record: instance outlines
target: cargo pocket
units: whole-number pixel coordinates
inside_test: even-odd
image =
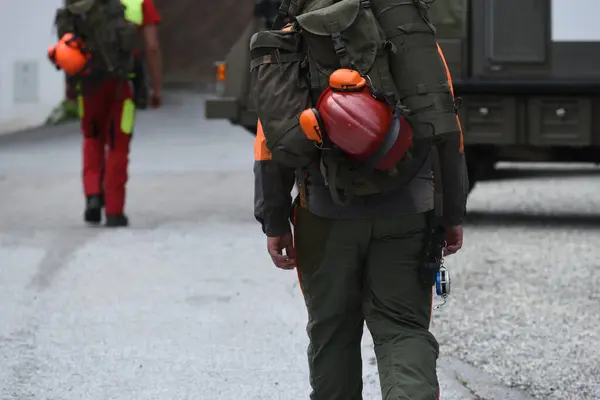
[[[333,220],[319,217],[313,214],[305,208],[300,206],[295,206],[294,229],[294,237],[297,267],[303,281],[319,269],[325,257],[328,241],[332,226]]]
[[[262,31],[253,35],[250,45],[251,59],[252,99],[255,105],[258,118],[261,122],[266,141],[266,146],[272,154],[273,160],[286,166],[294,168],[304,167],[318,159],[319,151],[316,143],[305,135],[300,126],[299,117],[302,112],[311,107],[311,94],[307,79],[308,74],[304,66],[306,56],[302,51],[299,33],[295,31]]]
[[[426,17],[426,11],[421,9],[414,3],[409,2],[399,3],[395,0],[373,0],[375,14],[388,40],[393,44],[397,51],[390,55],[390,69],[399,94],[400,102],[413,112],[415,125],[426,124],[432,127],[436,136],[459,131],[454,102],[443,61],[438,50],[434,29]],[[420,130],[426,132],[429,137],[432,129],[417,129],[415,133],[415,140]]]

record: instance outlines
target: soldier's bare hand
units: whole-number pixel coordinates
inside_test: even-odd
[[[457,252],[462,248],[463,240],[463,229],[461,224],[456,226],[448,227],[445,228],[445,234],[446,246],[444,249],[444,256],[455,254]]]
[[[287,270],[296,268],[296,263],[294,257],[293,237],[291,233],[287,233],[281,236],[267,238],[267,246],[268,252],[272,259],[272,260],[276,267]]]

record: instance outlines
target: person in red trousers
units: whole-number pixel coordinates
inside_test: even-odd
[[[128,178],[128,164],[130,145],[134,127],[136,106],[133,99],[135,95],[132,82],[109,78],[94,86],[92,90],[85,91],[85,81],[82,82],[83,91],[78,100],[80,108],[81,128],[83,135],[83,187],[86,198],[86,206],[83,219],[89,224],[99,224],[102,219],[102,207],[106,217],[106,227],[119,227],[128,226],[129,220],[125,213],[126,185]],[[139,32],[142,36],[151,80],[150,107],[159,107],[161,103],[161,58],[157,30],[160,17],[153,0],[143,0],[143,2],[129,1],[123,2],[127,7],[129,2],[132,8],[141,6],[141,10],[127,9],[126,18],[137,13],[138,17],[132,21],[138,25]],[[136,52],[138,59],[140,54]]]

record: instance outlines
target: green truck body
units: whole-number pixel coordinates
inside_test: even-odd
[[[593,32],[584,37],[578,38],[577,14],[569,20],[561,20],[555,15],[563,15],[556,0],[438,0],[433,3],[430,16],[437,29],[438,41],[444,52],[453,78],[456,95],[463,100],[459,113],[465,132],[465,148],[471,183],[487,177],[498,161],[600,162],[600,35],[600,28],[596,38]],[[205,115],[210,119],[225,119],[255,134],[257,117],[249,97],[249,40],[253,33],[268,27],[264,18],[255,17],[220,65],[226,67],[225,80],[217,82],[218,95],[206,101]],[[593,11],[581,6],[568,12],[585,14]]]

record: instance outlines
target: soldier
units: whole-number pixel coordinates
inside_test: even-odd
[[[307,330],[310,341],[308,353],[313,400],[338,400],[361,399],[362,379],[361,340],[365,321],[374,341],[384,399],[435,400],[439,394],[436,366],[439,350],[437,341],[429,331],[432,306],[432,285],[421,283],[425,249],[430,245],[433,218],[434,196],[431,158],[408,185],[389,194],[368,196],[342,208],[334,203],[316,165],[303,171],[306,175],[295,180],[295,170],[276,164],[266,146],[264,134],[259,123],[255,145],[255,216],[267,238],[267,250],[277,268],[288,270],[296,268],[309,315]],[[446,154],[452,157],[451,164],[461,178],[451,191],[444,191],[445,255],[455,254],[462,246],[463,238],[462,226],[468,185],[464,156],[460,150],[460,138],[456,137],[454,145]],[[299,185],[300,194],[292,204],[291,190],[295,182]],[[291,214],[294,231],[289,227]]]
[[[55,21],[60,41],[49,53],[51,60],[68,75],[70,89],[77,91],[83,138],[83,187],[86,200],[84,219],[87,223],[98,224],[102,221],[102,208],[105,208],[106,227],[126,227],[129,222],[124,212],[130,143],[135,121],[135,109],[131,79],[134,68],[134,60],[138,51],[138,40],[140,29],[143,35],[151,72],[153,89],[150,101],[157,107],[161,100],[160,59],[156,25],[160,19],[152,0],[107,0],[101,3],[93,0],[66,0],[64,7],[58,9]]]
[[[420,145],[421,153],[407,159],[407,123],[390,122],[389,109],[395,105],[380,91],[365,92],[368,81],[352,69],[339,69],[329,76],[329,87],[325,89],[313,77],[323,69],[311,69],[310,63],[331,60],[330,44],[306,33],[312,57],[308,56],[309,84],[303,84],[306,56],[295,48],[295,29],[322,29],[324,19],[332,21],[357,12],[352,1],[335,8],[300,14],[290,33],[257,33],[251,42],[253,82],[259,120],[254,148],[255,160],[255,216],[267,238],[267,250],[277,268],[288,270],[296,268],[308,311],[307,333],[310,341],[308,354],[312,400],[362,400],[362,373],[361,342],[364,322],[373,336],[384,400],[434,400],[440,397],[436,371],[439,345],[429,330],[432,308],[432,286],[436,277],[426,266],[436,252],[452,255],[463,246],[462,227],[468,187],[460,124],[452,105],[451,80],[443,56],[432,35],[425,52],[397,52],[399,57],[423,57],[397,61],[420,66],[399,75],[408,101],[433,104],[410,118],[432,121],[446,139],[433,148]],[[370,141],[398,137],[390,155],[400,142],[398,157],[378,172],[370,168],[355,181],[350,168],[342,172],[350,151],[353,158],[359,158],[362,144],[371,150],[367,162],[377,151]],[[415,172],[408,181],[391,189],[367,194],[359,192],[386,182],[400,182],[400,174],[391,172],[399,159],[412,161]],[[342,65],[360,65],[369,55],[357,55],[345,50],[369,49],[335,39],[346,34],[332,29],[336,54],[354,58],[354,64],[342,58]],[[372,61],[371,79],[392,86],[385,59]],[[404,9],[398,15],[423,31],[428,27],[420,9]],[[351,32],[378,32],[366,27],[372,15],[365,5],[356,21],[366,25]],[[299,124],[307,138],[297,133],[297,111],[309,104],[305,90],[316,92],[312,98],[316,105],[300,114]],[[331,158],[336,149],[326,142],[333,142],[347,154],[339,163]],[[443,207],[435,207],[434,183],[442,195]],[[443,225],[445,243],[434,239],[439,224]],[[293,202],[291,192],[296,182],[299,195]],[[336,182],[349,184],[344,192],[335,187]],[[353,191],[357,195],[340,199]],[[349,33],[347,38],[362,39]],[[389,16],[390,23],[400,20]],[[377,160],[384,163],[386,156]]]

